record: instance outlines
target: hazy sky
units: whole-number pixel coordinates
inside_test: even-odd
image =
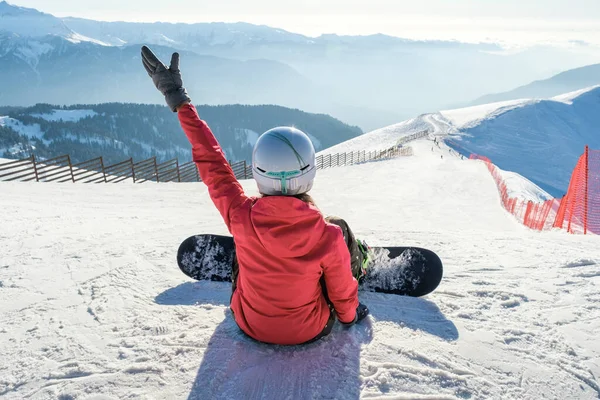
[[[209,22],[218,21],[233,22],[242,21],[273,26],[296,32],[314,36],[324,33],[353,34],[384,33],[397,36],[421,39],[456,39],[466,41],[501,41],[515,44],[537,42],[565,42],[571,40],[581,40],[600,44],[600,0],[324,0],[181,0],[175,1],[137,0],[12,0],[8,3],[34,8],[58,16],[72,16],[111,21],[120,20],[140,22]]]

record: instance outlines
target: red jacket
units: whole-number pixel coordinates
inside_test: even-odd
[[[192,154],[202,179],[207,186],[210,196],[234,238],[239,266],[237,288],[230,301],[236,322],[245,333],[260,341],[276,344],[300,344],[317,336],[326,325],[330,312],[322,293],[320,278],[324,276],[328,294],[340,321],[349,323],[354,319],[358,302],[358,285],[351,272],[349,252],[340,228],[327,223],[317,208],[293,197],[277,196],[258,198],[246,196],[227,162],[222,150],[207,124],[200,119],[193,105],[184,105],[178,112],[180,122],[192,146]]]

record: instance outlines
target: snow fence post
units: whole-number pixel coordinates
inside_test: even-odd
[[[100,160],[102,175],[103,173],[104,183],[107,183],[106,172],[105,174],[105,169],[103,161],[103,157],[101,156],[100,155]]]
[[[588,213],[588,202],[589,172],[589,148],[586,144],[584,155],[585,155],[584,162],[584,171],[585,177],[584,175],[585,184],[584,182],[585,188],[584,197],[583,202],[584,200],[584,235],[588,234],[587,233]]]
[[[154,161],[154,166],[156,177],[156,182],[159,183],[159,177],[157,165],[156,156],[153,157]]]
[[[75,180],[72,165],[70,157],[70,155],[67,155],[67,159],[71,175],[72,181],[74,184],[75,182]]]
[[[137,182],[136,181],[134,166],[133,160],[132,156],[128,161],[129,161],[131,168],[131,175],[133,179],[133,183]],[[125,181],[127,178],[126,176],[126,178]]]
[[[524,214],[523,224],[528,227],[530,227],[530,216],[532,209],[533,205],[532,201],[528,201],[526,207],[525,216]]]
[[[36,162],[35,155],[32,154],[31,157],[30,156],[33,165],[35,177],[36,178],[36,182],[39,182],[39,177]]]

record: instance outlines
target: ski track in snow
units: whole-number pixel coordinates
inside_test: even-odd
[[[270,346],[252,341],[239,332],[228,309],[230,284],[189,281],[178,269],[175,258],[180,241],[196,233],[228,233],[202,184],[119,184],[111,185],[0,183],[2,218],[0,241],[0,397],[6,399],[329,399],[594,399],[599,397],[600,351],[596,333],[600,327],[600,237],[571,236],[560,232],[532,232],[521,226],[501,208],[496,187],[483,163],[441,157],[430,150],[431,141],[414,142],[415,157],[320,171],[313,194],[324,214],[337,214],[347,219],[358,237],[373,245],[403,245],[430,248],[440,255],[445,265],[445,278],[436,292],[422,299],[361,292],[361,301],[370,306],[371,317],[347,331],[336,325],[333,334],[319,342],[301,347]],[[245,181],[244,188],[255,195],[253,181]]]

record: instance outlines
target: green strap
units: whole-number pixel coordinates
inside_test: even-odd
[[[302,172],[299,170],[295,170],[293,171],[271,172],[267,172],[267,175],[271,177],[279,178],[281,181],[281,188],[283,195],[287,194],[288,190],[287,185],[287,179],[291,177],[299,175]]]

